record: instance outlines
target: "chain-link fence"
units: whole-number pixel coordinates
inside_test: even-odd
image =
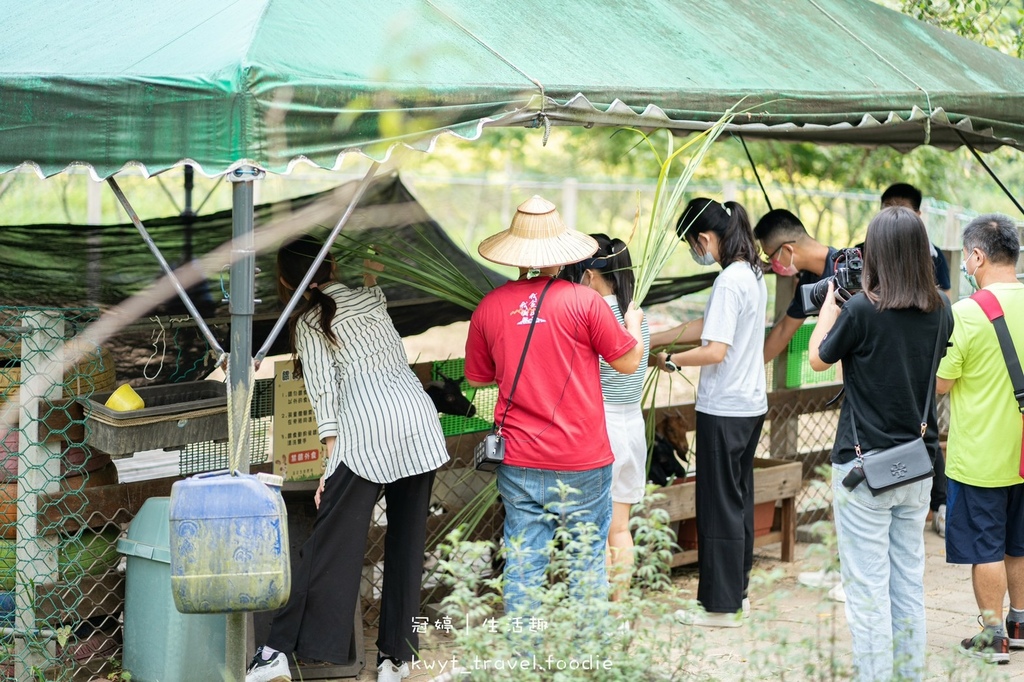
[[[4,478],[0,495],[0,680],[72,679],[79,674],[103,674],[120,651],[124,582],[116,546],[125,518],[123,514],[92,513],[87,503],[90,488],[118,480],[109,456],[91,452],[86,442],[86,426],[70,398],[110,389],[115,382],[110,353],[75,342],[79,332],[98,315],[96,309],[4,308],[0,308],[0,471]]]

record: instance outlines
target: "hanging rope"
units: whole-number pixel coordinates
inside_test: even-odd
[[[157,379],[162,371],[166,352],[166,331],[160,316],[155,316],[150,318],[151,321],[155,321],[159,326],[159,330],[154,330],[151,335],[153,352],[146,361],[143,370],[143,377],[150,381]],[[160,357],[159,365],[156,372],[153,376],[149,376],[148,371],[150,365],[158,354]]]
[[[540,81],[529,74],[455,18],[440,8],[430,0],[426,0],[427,4],[455,26],[504,63],[532,83],[539,90],[540,105],[535,124],[527,127],[544,127],[542,146],[546,146],[550,134],[551,124],[546,112],[547,98],[544,86]]]
[[[1021,213],[1024,214],[1024,208],[990,167],[986,163],[974,147],[966,138],[959,129],[953,128],[963,143],[972,153],[977,160]]]
[[[755,177],[764,197],[769,210],[769,211],[773,210],[773,206],[760,177],[754,161],[745,142],[744,138],[740,135],[734,135],[741,143],[745,152]]]
[[[231,374],[229,366],[225,368],[227,388],[229,464],[229,471],[234,475],[242,470],[243,463],[248,461],[244,458],[251,456],[251,444],[247,447],[243,447],[242,436],[249,435],[250,427],[251,406],[256,382],[253,379],[245,389],[244,403],[236,405],[236,397],[233,393],[233,387],[230,378]],[[228,354],[228,365],[236,359],[234,354]],[[238,358],[237,361],[246,362],[254,362],[247,358]],[[249,437],[244,440],[249,441]]]
[[[931,124],[934,111],[928,90],[877,50],[853,30],[848,27],[813,0],[809,0],[810,4],[864,47],[877,58],[913,85],[924,94],[928,112],[928,116],[925,121],[925,135],[923,145],[929,145],[931,140]]]

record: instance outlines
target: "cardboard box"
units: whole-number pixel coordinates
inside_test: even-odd
[[[275,362],[273,450],[273,472],[284,477],[288,481],[317,480],[323,474],[326,458],[326,450],[319,440],[316,420],[303,381],[294,377],[292,360]]]

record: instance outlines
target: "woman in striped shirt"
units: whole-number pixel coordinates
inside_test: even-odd
[[[378,648],[378,680],[397,681],[409,675],[409,664],[419,643],[413,625],[419,607],[428,508],[435,470],[449,459],[436,410],[409,366],[402,343],[387,312],[385,296],[375,283],[381,265],[365,260],[364,288],[351,289],[336,281],[334,257],[328,256],[316,271],[307,292],[289,320],[296,374],[303,377],[328,457],[315,497],[318,513],[312,533],[301,551],[302,563],[294,579],[290,601],[275,616],[268,641],[255,656],[246,679],[251,682],[289,679],[287,655],[344,664],[356,657],[350,648],[365,547],[372,513],[382,488],[388,510]],[[310,268],[323,244],[309,235],[283,246],[277,255],[281,300],[287,300]]]
[[[641,402],[646,366],[643,362],[633,374],[620,374],[602,359],[600,363],[600,377],[607,429],[614,457],[611,490],[613,504],[608,540],[609,577],[613,587],[610,597],[614,600],[621,599],[629,585],[634,561],[632,536],[629,529],[630,506],[642,501],[646,485],[647,441]],[[620,323],[624,325],[623,313],[633,299],[635,276],[629,252],[625,243],[601,233],[591,233],[599,246],[593,257],[566,267],[562,274],[563,278],[588,286],[603,296]],[[645,317],[642,323],[643,358],[648,355],[650,348],[650,331]]]

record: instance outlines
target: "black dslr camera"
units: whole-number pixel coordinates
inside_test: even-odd
[[[862,289],[863,260],[860,250],[856,248],[847,248],[838,251],[833,260],[833,266],[834,274],[815,283],[801,286],[800,293],[804,315],[812,315],[819,311],[827,296],[829,283],[834,282],[840,305],[854,294]]]

